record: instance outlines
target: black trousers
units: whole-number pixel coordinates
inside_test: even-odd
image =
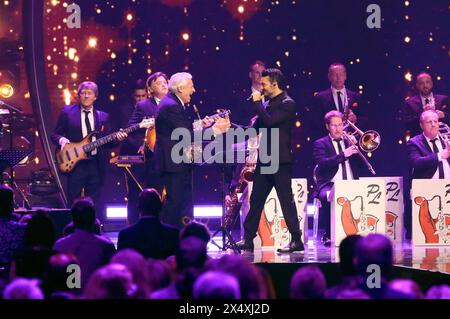
[[[292,164],[281,164],[277,173],[273,174],[261,174],[259,166],[256,168],[255,173],[252,192],[250,198],[250,209],[244,222],[244,227],[245,231],[244,238],[246,242],[252,242],[256,234],[261,216],[261,214],[268,196],[273,187],[275,188],[288,229],[292,236],[292,241],[299,241],[301,237],[301,232],[299,226],[299,222],[297,212],[294,201],[291,184],[292,172]]]
[[[163,209],[162,216],[163,222],[174,226],[179,229],[183,229],[186,218],[193,219],[192,181],[192,172],[190,169],[185,171],[173,173],[165,172],[162,175],[164,186],[166,190],[166,198]]]
[[[84,189],[84,196],[92,198],[96,206],[97,216],[102,220],[102,207],[97,206],[99,203],[100,188],[102,183],[99,166],[99,160],[98,156],[89,159],[78,162],[73,171],[68,174],[67,181],[68,200],[70,207],[75,200],[81,197],[83,187]]]
[[[321,207],[319,211],[319,220],[318,227],[319,229],[323,229],[328,238],[330,238],[331,234],[330,228],[331,212],[330,203],[327,199],[327,192],[332,190],[333,186],[333,183],[329,183],[329,185],[324,186],[320,191],[317,196],[321,203]]]

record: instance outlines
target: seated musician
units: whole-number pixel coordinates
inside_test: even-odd
[[[324,118],[326,128],[329,134],[315,141],[313,145],[313,153],[316,165],[314,172],[315,186],[314,197],[319,199],[322,205],[321,211],[319,215],[319,228],[324,229],[325,233],[322,237],[322,241],[325,246],[331,245],[330,236],[330,205],[327,198],[327,195],[333,187],[335,180],[357,179],[360,168],[364,163],[359,156],[353,156],[359,152],[356,145],[356,140],[354,136],[344,133],[344,129],[343,114],[338,111],[329,111]]]
[[[427,110],[420,115],[420,126],[423,132],[407,142],[408,160],[413,172],[413,179],[450,179],[450,168],[448,160],[450,156],[450,146],[445,136],[439,134],[439,116],[437,112],[433,110]]]

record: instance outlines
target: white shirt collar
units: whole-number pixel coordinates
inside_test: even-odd
[[[80,106],[81,108],[82,113],[86,112],[93,113],[94,107],[93,106],[88,110],[87,111],[84,107],[83,109],[83,106]]]
[[[154,97],[156,104],[159,105],[159,104],[161,100],[162,99],[160,99],[156,97]]]
[[[427,143],[431,144],[432,143],[431,140],[433,139],[431,139],[424,135],[426,134],[422,133],[427,142]],[[439,135],[438,134],[435,138],[439,141],[440,141]]]
[[[331,88],[333,95],[338,94],[335,92],[339,91],[343,93],[345,96],[346,94],[346,90],[345,86],[340,90],[338,90],[332,86],[331,87]]]
[[[181,103],[183,107],[185,107],[185,103],[178,97],[179,96],[175,94],[175,95]]]
[[[422,102],[422,106],[423,105],[427,104],[425,102],[426,98],[427,99],[429,100],[429,104],[434,98],[432,91],[428,97],[425,97],[420,94],[419,94]]]

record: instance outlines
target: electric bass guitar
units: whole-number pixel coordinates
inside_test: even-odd
[[[62,173],[68,173],[72,171],[78,162],[83,160],[88,159],[88,153],[99,147],[116,140],[116,136],[118,132],[113,133],[98,139],[90,143],[91,137],[96,133],[93,132],[88,135],[79,142],[75,143],[67,143],[63,149],[57,150],[56,157],[57,166]],[[153,129],[155,122],[155,118],[147,118],[149,119],[144,119],[139,123],[122,130],[127,133],[127,134],[142,128]]]

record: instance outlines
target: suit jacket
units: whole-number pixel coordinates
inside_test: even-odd
[[[317,195],[321,189],[329,184],[339,169],[339,165],[345,161],[346,159],[343,152],[337,155],[331,139],[328,135],[315,141],[313,145],[313,153],[317,167],[315,172],[316,174],[316,183],[315,194]],[[364,164],[358,155],[353,155],[348,159],[353,175],[354,180],[359,178],[361,169]],[[350,144],[345,141],[346,148]]]
[[[129,248],[136,250],[146,258],[164,259],[171,255],[175,255],[179,242],[179,232],[177,228],[161,223],[159,219],[155,217],[146,217],[140,219],[137,223],[124,229],[119,232],[118,241],[118,250]]]
[[[191,138],[193,137],[192,118],[192,113],[185,109],[183,107],[177,96],[171,93],[169,93],[160,101],[159,108],[155,123],[156,127],[156,142],[154,155],[155,159],[156,169],[161,172],[172,172],[170,173],[188,171],[190,166],[186,163],[174,163],[171,158],[172,148],[182,139],[175,140],[171,140],[171,133],[177,128],[186,128],[191,134]]]
[[[410,166],[413,171],[412,178],[415,179],[428,179],[432,178],[438,168],[439,163],[437,154],[433,152],[430,146],[427,142],[425,137],[423,134],[419,134],[408,141],[407,145],[408,159]]]
[[[140,123],[144,118],[144,117],[155,118],[157,114],[158,110],[158,106],[154,98],[150,98],[142,101],[140,101],[136,104],[129,120],[126,127],[129,127],[136,124]],[[139,148],[144,142],[146,129],[143,128],[129,134],[127,140],[122,144],[121,149],[121,155],[136,155]]]
[[[82,134],[81,111],[82,105],[76,104],[64,107],[60,114],[55,128],[51,136],[51,139],[54,144],[59,147],[59,141],[62,136],[68,139],[72,142],[80,142],[83,138]],[[111,133],[109,122],[109,114],[94,108],[94,121],[95,131],[98,132],[96,136],[98,139]],[[118,143],[110,143],[97,149],[97,154],[101,162],[106,161],[107,156],[105,148],[115,147]],[[100,173],[104,174],[105,165],[99,165]]]
[[[420,95],[416,95],[406,100],[403,107],[403,114],[402,116],[405,127],[405,129],[410,131],[410,135],[413,136],[420,134],[422,132],[420,127],[419,120],[420,116],[423,111],[423,106],[422,101]],[[442,95],[433,94],[435,102],[435,106],[436,110],[440,110],[444,113],[445,117],[438,120],[450,125],[450,109],[449,100],[448,96]]]
[[[96,235],[86,230],[76,229],[73,233],[58,240],[53,247],[56,251],[73,254],[77,257],[81,270],[81,279],[84,287],[91,275],[99,268],[108,263],[115,252],[115,246],[108,238]]]
[[[296,107],[295,101],[288,96],[286,92],[282,92],[277,96],[269,100],[266,108],[261,101],[254,103],[255,113],[259,116],[253,127],[259,131],[261,129],[267,129],[265,133],[263,133],[261,140],[268,139],[268,150],[266,150],[267,154],[270,155],[271,147],[271,138],[263,135],[270,134],[272,128],[279,128],[279,138],[277,142],[279,146],[279,164],[287,164],[292,163],[293,159],[292,144],[292,131],[294,126]],[[260,161],[261,156],[258,156],[258,164],[261,164]]]
[[[331,88],[318,92],[314,97],[311,110],[310,111],[310,119],[309,123],[312,140],[315,140],[328,133],[325,127],[324,120],[324,115],[330,111],[337,110],[337,107],[334,100]],[[362,109],[361,100],[361,95],[346,88],[346,90],[348,101],[348,106],[357,117],[357,125],[364,127],[367,123],[367,118],[365,113]]]

